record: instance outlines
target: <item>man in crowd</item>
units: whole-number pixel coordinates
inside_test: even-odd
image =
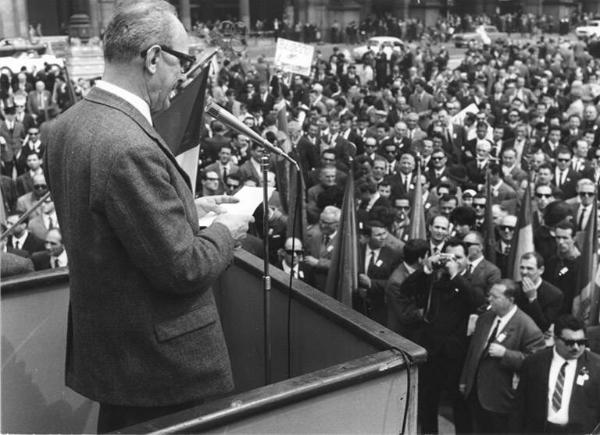
[[[587,350],[586,329],[583,322],[567,313],[556,320],[554,328],[554,346],[542,350],[527,357],[521,367],[517,393],[517,400],[513,408],[516,417],[513,432],[526,434],[537,433],[592,433],[600,420],[600,389],[598,385],[600,378],[600,356]]]
[[[466,277],[473,288],[487,296],[488,292],[492,285],[501,280],[501,274],[499,268],[491,262],[484,258],[483,252],[484,246],[484,240],[480,233],[474,231],[470,231],[463,237],[463,243],[467,250],[468,267]]]
[[[6,238],[7,246],[15,250],[21,250],[26,252],[30,256],[35,252],[44,250],[44,240],[29,232],[27,228],[27,222],[25,222],[18,224],[17,223],[24,213],[21,212],[17,212],[7,217],[7,228],[13,228],[12,233]]]
[[[323,209],[320,215],[318,223],[308,228],[304,245],[306,254],[303,261],[313,269],[311,271],[314,275],[315,287],[321,291],[325,291],[327,276],[331,262],[334,247],[335,237],[337,237],[338,230],[341,214],[341,210],[333,206],[328,206]]]

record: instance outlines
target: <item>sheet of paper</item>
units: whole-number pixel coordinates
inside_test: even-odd
[[[238,203],[221,204],[221,207],[228,213],[252,215],[257,207],[263,202],[263,191],[262,187],[243,186],[233,197],[240,199]],[[213,222],[217,214],[213,212],[210,212],[199,219],[199,225],[202,227],[207,227]],[[275,189],[269,186],[268,191],[268,197],[270,198]]]

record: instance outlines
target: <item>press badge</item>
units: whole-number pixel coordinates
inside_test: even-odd
[[[500,334],[496,337],[496,340],[498,343],[502,343],[505,339],[506,338],[506,334],[504,332]]]
[[[583,386],[585,382],[589,379],[589,375],[587,373],[585,374],[579,374],[576,381],[578,386]]]
[[[383,263],[381,259],[378,259],[376,263],[374,264],[378,267],[381,267]]]

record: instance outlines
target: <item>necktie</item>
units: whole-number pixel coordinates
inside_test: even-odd
[[[505,245],[503,250],[503,254],[506,255],[508,255],[510,251],[510,245]]]
[[[227,166],[223,166],[223,181],[227,181],[226,180],[228,173]]]
[[[56,268],[60,267],[59,263],[59,259],[57,258],[53,258],[52,261],[52,268]]]
[[[375,265],[375,258],[376,254],[375,251],[371,251],[370,253],[370,257],[367,270],[365,271],[368,275],[369,270]]]
[[[561,409],[562,401],[562,396],[564,384],[567,362],[564,362],[561,367],[558,375],[554,390],[552,397],[552,411],[557,412]]]
[[[580,213],[578,221],[578,230],[581,231],[584,229],[583,226],[584,217],[586,213],[587,207],[581,207]]]
[[[472,273],[473,269],[473,264],[471,263],[469,263],[467,271],[467,276],[469,276],[470,277]]]
[[[17,240],[15,240],[14,244],[14,248],[16,249],[20,249],[20,242]]]
[[[498,319],[492,332],[488,339],[486,346],[486,349],[489,348],[489,347],[494,341],[498,332],[500,323],[500,319]]]
[[[327,235],[325,236],[324,237],[324,245],[327,247],[329,245],[331,238],[331,237]]]

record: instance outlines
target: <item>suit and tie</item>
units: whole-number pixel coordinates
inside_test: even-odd
[[[416,327],[420,322],[422,318],[421,311],[417,308],[415,295],[406,294],[402,288],[402,283],[415,271],[404,262],[394,269],[385,287],[385,297],[387,308],[387,327],[397,333],[412,340]]]
[[[43,239],[41,239],[30,232],[28,232],[24,241],[18,241],[13,235],[7,236],[7,246],[26,251],[30,255],[36,252],[45,250],[45,243]],[[14,246],[16,242],[19,246]]]
[[[231,162],[225,166],[221,165],[219,162],[215,162],[205,167],[205,173],[212,171],[218,174],[219,178],[219,186],[217,190],[216,194],[222,194],[226,189],[225,183],[226,181],[226,176],[233,174],[239,173],[239,167]]]
[[[514,410],[515,423],[515,431],[522,434],[541,433],[552,433],[554,428],[549,427],[548,416],[549,412],[548,407],[550,392],[550,384],[554,385],[553,392],[556,388],[556,381],[549,380],[551,366],[555,351],[554,348],[547,348],[526,358],[521,368],[520,378]],[[571,392],[569,403],[562,402],[562,407],[568,407],[568,422],[561,433],[591,433],[600,421],[600,356],[587,350],[576,361],[575,375],[570,386]]]
[[[483,258],[480,262],[476,264],[474,268],[469,268],[469,270],[465,277],[470,282],[471,286],[482,294],[487,296],[492,285],[500,281],[501,277],[500,269],[493,263]]]
[[[325,292],[328,271],[330,266],[334,248],[335,239],[337,232],[330,236],[326,236],[321,232],[318,223],[309,227],[306,233],[304,242],[305,254],[314,257],[318,260],[318,264],[312,267],[311,273],[314,275],[314,287]]]
[[[461,390],[472,408],[476,432],[495,432],[506,433],[508,428],[508,416],[512,411],[516,388],[515,381],[521,366],[526,356],[543,348],[544,344],[543,334],[529,316],[513,305],[507,316],[514,310],[511,318],[503,324],[498,322],[499,318],[495,312],[490,309],[478,317],[474,333],[471,340],[460,380]],[[507,349],[502,357],[493,357],[488,354],[491,343],[498,343]]]
[[[379,247],[379,252],[370,250],[367,258],[367,249],[368,245],[365,244],[359,248],[358,263],[359,274],[365,274],[370,278],[371,286],[367,289],[366,306],[366,310],[365,314],[382,325],[386,325],[387,311],[385,304],[385,287],[390,276],[400,261],[400,257],[397,252],[386,246]]]

